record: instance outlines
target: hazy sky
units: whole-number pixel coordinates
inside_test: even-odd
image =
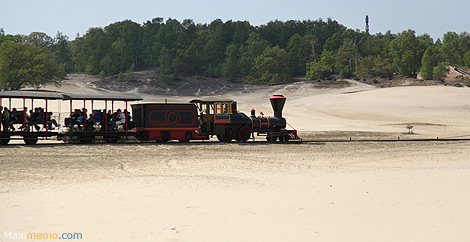
[[[253,25],[261,25],[273,20],[315,20],[321,18],[325,20],[330,17],[349,28],[364,30],[364,24],[365,15],[370,15],[370,33],[391,31],[396,33],[409,29],[414,29],[418,34],[429,33],[434,39],[442,38],[443,34],[449,31],[461,32],[465,31],[470,32],[469,10],[470,6],[470,0],[395,0],[383,2],[376,0],[329,0],[325,1],[309,0],[240,0],[236,1],[212,0],[201,0],[197,1],[187,0],[170,0],[166,1],[154,0],[115,0],[111,1],[89,0],[0,0],[0,25],[7,34],[28,34],[34,31],[44,32],[51,36],[55,36],[58,30],[74,39],[77,33],[84,34],[91,27],[104,27],[114,22],[129,19],[140,24],[155,17],[172,18],[180,20],[191,18],[197,23],[209,23],[213,20],[219,18],[223,20],[247,20]]]

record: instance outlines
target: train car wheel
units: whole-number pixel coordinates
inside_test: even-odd
[[[38,137],[35,135],[26,135],[22,138],[24,139],[24,143],[28,145],[33,145],[37,143],[38,141]]]
[[[221,142],[224,142],[224,140],[222,135],[217,135],[217,139]]]
[[[80,142],[80,143],[84,144],[88,144],[93,142],[94,138],[95,137],[83,136],[82,136],[79,138]]]
[[[117,136],[109,136],[105,137],[105,142],[108,143],[117,143],[119,139],[119,137]]]
[[[5,136],[1,138],[0,141],[0,145],[7,145],[10,141],[10,136]]]
[[[189,132],[188,131],[185,135],[185,139],[182,141],[186,142],[190,142],[188,141],[192,140],[193,137],[191,133]]]
[[[241,142],[245,142],[250,138],[251,134],[251,133],[248,127],[243,126],[241,127],[240,127],[237,133],[238,136],[237,141]]]
[[[225,128],[225,133],[223,134],[223,138],[224,142],[231,142],[234,137],[234,132],[232,128],[232,127],[229,126]]]
[[[119,137],[117,136],[113,136],[115,137],[111,137],[110,140],[111,143],[117,143],[119,139]]]

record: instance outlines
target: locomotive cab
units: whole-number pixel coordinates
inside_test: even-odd
[[[206,132],[211,135],[216,135],[219,140],[222,141],[229,142],[234,139],[245,142],[249,138],[251,134],[248,127],[251,122],[249,118],[244,114],[237,111],[237,102],[232,100],[193,100],[189,103],[194,103],[198,107],[200,123],[200,128],[201,132]],[[246,127],[241,130],[239,129],[242,127]]]

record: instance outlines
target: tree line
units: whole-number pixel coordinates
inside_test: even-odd
[[[449,32],[435,42],[428,34],[418,35],[412,29],[396,34],[390,32],[371,35],[366,31],[350,29],[334,20],[272,21],[262,26],[252,26],[248,21],[222,21],[218,19],[208,24],[197,24],[188,18],[181,22],[171,18],[165,21],[161,18],[156,18],[141,24],[128,20],[113,23],[103,28],[90,28],[84,36],[78,36],[73,40],[59,32],[54,38],[39,32],[34,32],[27,36],[17,35],[5,35],[2,29],[0,33],[0,84],[3,89],[13,89],[28,85],[34,86],[41,85],[43,80],[56,80],[70,72],[82,72],[104,76],[128,73],[138,69],[155,68],[163,81],[168,83],[178,79],[182,75],[223,77],[231,81],[241,78],[245,83],[273,85],[286,82],[295,76],[305,76],[310,80],[325,78],[333,74],[339,74],[341,78],[357,77],[362,78],[378,76],[386,77],[398,73],[411,76],[420,71],[424,79],[441,78],[442,74],[433,67],[447,65],[470,66],[470,35],[466,32],[461,33]],[[31,63],[24,60],[35,56],[41,56]],[[17,80],[6,78],[13,75]],[[27,65],[22,70],[20,65]]]

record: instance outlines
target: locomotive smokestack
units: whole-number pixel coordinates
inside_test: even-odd
[[[283,95],[273,95],[270,99],[271,104],[274,112],[274,116],[278,118],[282,118],[282,112],[286,99]]]

